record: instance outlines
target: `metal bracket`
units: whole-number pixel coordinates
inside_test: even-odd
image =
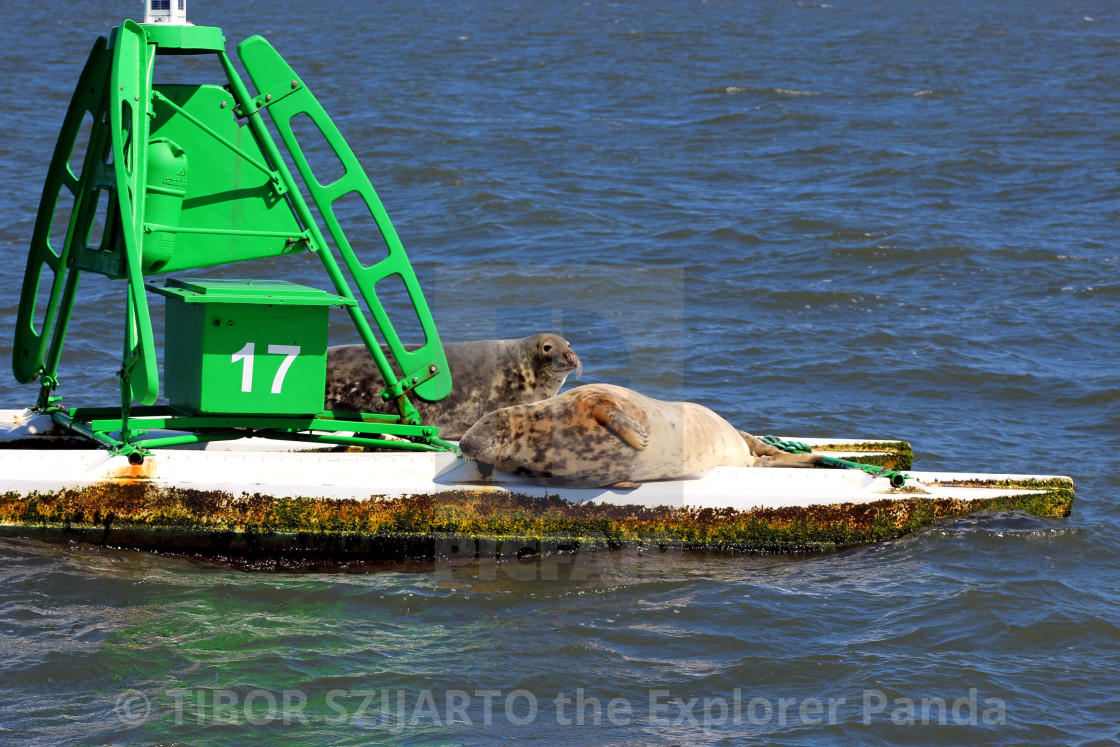
[[[439,373],[439,367],[431,363],[425,368],[414,372],[404,377],[391,386],[383,390],[380,394],[383,400],[388,401],[398,398],[417,386],[422,383],[430,379]]]
[[[236,116],[240,118],[244,118],[262,109],[266,109],[279,101],[285,97],[304,87],[300,81],[293,79],[288,90],[283,90],[276,93],[270,93],[260,94],[250,101],[246,102],[247,109],[240,104],[236,105],[233,110]]]

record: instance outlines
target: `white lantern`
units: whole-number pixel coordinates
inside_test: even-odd
[[[186,19],[186,0],[145,0],[146,5],[145,24],[156,24],[189,25]]]

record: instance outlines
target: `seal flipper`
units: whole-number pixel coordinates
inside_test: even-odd
[[[631,490],[640,487],[641,483],[630,481],[620,481],[607,486],[608,487],[617,490]]]
[[[592,413],[596,421],[613,432],[637,450],[643,450],[649,445],[649,432],[631,414],[620,408],[617,402],[606,399],[602,399],[592,404]]]
[[[751,454],[759,458],[754,466],[761,467],[813,467],[819,465],[823,459],[822,455],[809,453],[790,453],[782,450],[744,431],[738,432],[747,444]]]
[[[779,456],[787,453],[745,431],[738,431],[739,435],[744,439],[752,455],[759,457],[774,456]]]
[[[769,456],[761,457],[755,465],[759,467],[779,467],[802,468],[816,467],[821,463],[824,457],[818,454],[794,453],[784,453],[777,456]]]

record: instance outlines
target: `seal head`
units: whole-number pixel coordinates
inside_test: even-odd
[[[413,401],[424,423],[439,426],[442,439],[457,439],[483,415],[497,409],[539,401],[556,395],[570,374],[582,372],[581,362],[568,341],[555,333],[543,333],[522,338],[448,343],[443,345],[452,378],[452,392],[446,399],[430,403],[418,397]],[[386,385],[364,345],[331,346],[327,352],[326,405],[330,411],[354,411],[396,414],[395,403],[382,400],[380,393]]]

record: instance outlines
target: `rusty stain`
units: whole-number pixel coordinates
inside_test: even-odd
[[[125,460],[122,465],[120,458],[111,461],[107,470],[106,478],[123,483],[131,481],[150,480],[157,476],[157,460],[153,457],[145,457],[141,464],[135,465]]]

